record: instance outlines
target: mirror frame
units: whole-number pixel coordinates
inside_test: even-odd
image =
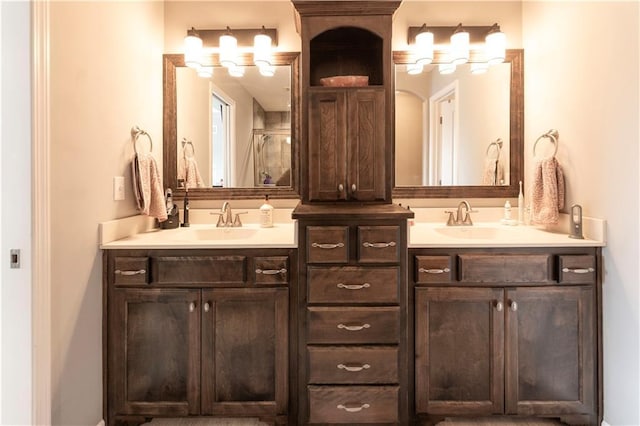
[[[393,177],[394,181],[393,198],[508,198],[517,197],[519,192],[519,181],[524,182],[524,84],[523,65],[524,49],[507,49],[505,61],[511,64],[510,96],[510,164],[509,185],[499,186],[405,186],[395,187],[395,167]],[[413,63],[411,51],[393,51],[393,57],[394,65]]]
[[[300,199],[299,184],[299,136],[300,132],[299,101],[300,97],[299,86],[299,52],[277,52],[272,55],[274,65],[291,65],[291,186],[285,187],[208,188],[195,188],[189,189],[189,199],[196,200],[245,199],[262,199],[266,195],[273,199],[293,198]],[[163,179],[165,188],[171,187],[174,198],[184,198],[185,189],[177,189],[177,142],[176,67],[185,67],[184,54],[163,54]],[[220,67],[218,54],[211,54],[204,57],[205,65]],[[242,54],[240,58],[241,65],[253,65],[251,54]]]

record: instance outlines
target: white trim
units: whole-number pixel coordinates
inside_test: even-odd
[[[604,419],[601,424],[601,426],[610,426]]]
[[[33,134],[32,147],[32,236],[33,240],[32,285],[33,369],[32,373],[33,396],[32,419],[36,425],[51,425],[51,301],[50,297],[51,277],[50,225],[51,221],[50,190],[50,116],[49,21],[49,0],[32,1],[32,61],[33,117],[32,130]]]
[[[0,136],[2,133],[2,83],[1,85],[2,77],[2,56],[0,53]],[[1,320],[0,322],[0,366],[3,365],[2,353],[3,353],[2,346],[2,333]],[[2,8],[0,4],[0,46],[2,46]],[[2,401],[2,386],[0,386],[0,419],[2,419],[3,406]],[[2,281],[2,274],[0,274],[0,288],[4,288]],[[5,198],[0,196],[0,212],[2,212],[2,198]],[[2,305],[2,293],[0,290],[0,308]],[[2,228],[0,225],[0,241],[2,241]],[[2,186],[2,175],[0,172],[0,189]],[[1,163],[2,155],[2,151],[0,148],[0,165]],[[0,384],[1,382],[1,376],[0,378]]]

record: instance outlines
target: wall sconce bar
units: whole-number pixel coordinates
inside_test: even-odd
[[[263,33],[271,37],[273,47],[278,45],[277,34],[277,29],[273,28],[265,28],[264,30],[260,28],[244,29],[238,29],[232,28],[231,31],[233,35],[237,40],[237,45],[240,47],[252,47],[254,44],[254,37],[259,34]],[[203,47],[209,48],[214,47],[219,47],[219,37],[227,33],[227,29],[196,29],[196,30],[203,42]]]
[[[485,38],[490,31],[500,30],[500,28],[497,24],[492,26],[462,26],[463,29],[469,33],[469,40],[471,44],[476,43],[485,43]],[[427,29],[434,34],[434,45],[442,45],[449,44],[451,35],[453,34],[457,27],[458,26],[426,26]],[[415,44],[416,35],[421,31],[422,26],[410,26],[408,30],[408,44],[411,45]]]

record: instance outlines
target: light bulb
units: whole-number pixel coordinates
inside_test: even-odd
[[[489,64],[495,64],[504,62],[505,58],[506,50],[506,34],[500,31],[496,24],[497,30],[489,33],[485,38],[485,53]]]
[[[192,27],[187,33],[187,35],[184,39],[184,57],[185,65],[192,68],[199,68],[202,54],[202,50],[203,44],[202,40],[196,30]]]
[[[229,27],[227,27],[227,32],[219,37],[220,57],[220,61],[221,65],[230,68],[237,65],[237,40],[231,33]]]
[[[271,44],[272,42],[271,37],[264,32],[266,30],[262,26],[262,32],[254,37],[254,51],[253,55],[254,59],[254,64],[260,67],[265,66],[271,65]]]
[[[424,32],[421,27],[421,32],[418,33],[415,38],[415,55],[416,63],[421,65],[425,65],[429,64],[433,61],[434,53],[434,34],[426,29],[426,25],[423,24]]]
[[[451,62],[456,65],[463,64],[467,62],[469,58],[469,33],[463,30],[460,23],[456,30],[450,38],[450,52]]]

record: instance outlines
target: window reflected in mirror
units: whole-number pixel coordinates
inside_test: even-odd
[[[246,66],[243,77],[231,77],[226,68],[216,67],[211,77],[205,78],[198,76],[195,70],[185,67],[176,67],[176,86],[177,178],[178,188],[232,188],[291,187],[291,143],[291,65],[275,66],[275,74],[269,77],[261,75],[257,66]]]
[[[471,74],[470,64],[459,66],[453,74],[440,74],[436,65],[425,66],[422,73],[413,75],[408,73],[406,64],[395,64],[395,108],[396,112],[395,135],[395,187],[450,186],[508,186],[512,183],[510,173],[510,139],[511,64],[507,62],[491,66],[484,74]]]

